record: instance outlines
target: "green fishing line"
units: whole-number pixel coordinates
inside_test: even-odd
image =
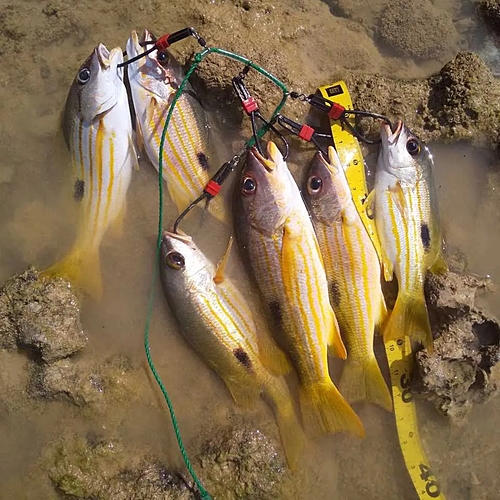
[[[209,54],[214,53],[236,60],[252,68],[271,81],[283,91],[283,97],[273,113],[270,122],[279,113],[285,104],[289,94],[284,84],[273,75],[243,56],[218,48],[207,48],[194,55],[194,61],[190,67],[176,92],[169,109],[163,129],[159,149],[159,173],[158,177],[159,207],[157,241],[153,273],[144,332],[144,346],[149,367],[162,393],[167,404],[178,445],[187,469],[198,489],[203,500],[211,500],[211,496],[206,490],[197,476],[190,461],[183,443],[173,406],[167,391],[156,369],[152,359],[149,342],[149,335],[155,296],[156,283],[159,272],[161,243],[163,227],[163,150],[168,126],[171,120],[174,108],[192,74],[201,61]],[[262,137],[270,127],[265,123],[257,133],[258,137]],[[246,144],[246,147],[250,147],[256,142],[253,136]]]

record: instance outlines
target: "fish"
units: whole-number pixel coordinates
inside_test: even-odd
[[[164,231],[161,242],[160,261],[161,282],[167,301],[185,337],[195,350],[214,371],[222,378],[236,403],[244,407],[252,407],[263,392],[270,401],[276,417],[286,457],[290,467],[294,469],[305,445],[305,436],[296,415],[292,398],[283,376],[277,376],[288,368],[281,362],[286,359],[269,337],[258,333],[251,310],[242,294],[229,278],[224,276],[224,267],[230,251],[230,246],[217,269],[196,245],[190,236]],[[272,368],[272,372],[265,366],[263,359]]]
[[[273,322],[275,338],[278,344],[289,357],[298,375],[300,404],[304,425],[308,432],[319,434],[347,431],[360,436],[365,435],[362,423],[331,380],[328,369],[328,345],[337,357],[346,359],[346,351],[340,335],[337,321],[329,301],[328,285],[316,235],[298,187],[276,145],[271,140],[267,145],[267,159],[254,148],[248,150],[241,177],[235,190],[234,209],[235,233],[250,275],[254,277],[264,304]]]
[[[166,133],[162,159],[162,177],[166,183],[169,195],[174,202],[179,213],[183,212],[190,204],[202,194],[213,173],[212,165],[213,147],[207,116],[197,94],[188,82],[176,104]],[[127,65],[127,69],[131,95],[137,119],[136,124],[139,140],[153,166],[159,171],[160,144],[164,126],[173,99],[185,75],[181,66],[167,49],[159,51],[154,51]],[[155,39],[149,31],[145,30],[140,40],[137,32],[132,31],[126,45],[127,57],[131,59],[143,53],[150,47],[140,45]],[[227,216],[222,197],[218,195],[208,203],[208,211],[222,222],[226,221]]]
[[[67,96],[62,126],[65,140],[69,149],[74,173],[74,199],[79,205],[79,218],[77,234],[73,245],[64,257],[43,272],[44,276],[62,276],[95,298],[102,297],[102,288],[99,249],[105,233],[111,228],[118,237],[123,233],[123,225],[126,209],[126,197],[133,169],[137,164],[137,157],[126,89],[123,80],[123,69],[117,65],[123,62],[122,48],[117,47],[110,51],[100,42],[79,69]]]
[[[343,368],[339,386],[340,392],[351,403],[366,400],[375,403],[388,410],[392,411],[392,399],[374,353],[373,345],[376,326],[382,328],[387,317],[387,310],[381,286],[381,267],[378,255],[354,203],[344,169],[336,150],[329,146],[327,159],[320,151],[315,154],[310,164],[303,192],[305,200],[311,215],[325,267],[330,295],[330,300],[340,327],[340,332],[347,345],[347,361]]]
[[[433,347],[433,338],[424,293],[424,282],[428,271],[440,274],[446,272],[447,266],[443,256],[443,237],[439,214],[438,202],[434,177],[434,161],[429,149],[402,121],[398,121],[394,132],[387,123],[381,126],[381,145],[378,158],[372,202],[377,230],[381,242],[384,279],[390,282],[395,274],[398,284],[398,293],[395,304],[384,331],[384,340],[401,338],[407,335],[413,340],[422,344],[430,351]]]

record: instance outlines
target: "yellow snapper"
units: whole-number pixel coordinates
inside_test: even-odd
[[[442,236],[438,212],[437,199],[433,175],[434,162],[429,150],[400,120],[394,133],[388,125],[383,125],[381,129],[381,148],[379,154],[375,181],[374,196],[375,220],[381,243],[385,281],[391,281],[394,273],[398,281],[398,296],[384,333],[384,339],[400,338],[406,335],[432,349],[433,339],[424,294],[424,283],[427,271],[438,272],[446,272],[446,266],[442,254]]]
[[[299,390],[301,410],[306,428],[323,433],[341,431],[349,431],[362,436],[364,429],[359,419],[332,382],[328,370],[327,347],[331,346],[336,355],[345,359],[346,351],[338,330],[338,324],[328,298],[328,285],[317,241],[312,224],[298,188],[280,152],[274,143],[269,142],[267,147],[268,159],[260,155],[256,149],[249,150],[242,175],[236,189],[235,212],[236,233],[240,246],[245,253],[245,260],[255,278],[265,303],[274,322],[276,340],[293,362],[300,379]]]
[[[339,386],[341,392],[349,402],[367,400],[377,404],[388,410],[392,410],[392,401],[388,388],[382,375],[373,351],[374,330],[376,325],[380,326],[386,318],[387,312],[380,281],[380,263],[375,249],[354,204],[343,166],[334,148],[330,147],[328,151],[329,159],[318,151],[310,165],[305,188],[303,193],[311,214],[326,270],[330,294],[330,300],[339,323],[341,333],[347,344],[348,352],[347,363],[344,368]]]
[[[99,255],[99,247],[108,227],[113,224],[117,232],[121,234],[127,193],[133,168],[137,163],[137,157],[133,144],[133,132],[126,89],[123,82],[123,70],[117,66],[123,62],[122,49],[114,48],[110,53],[103,44],[99,44],[80,68],[68,94],[64,114],[63,129],[66,142],[70,152],[75,175],[74,198],[81,206],[77,236],[74,245],[64,258],[45,271],[46,275],[65,277],[97,298],[101,296],[102,290]]]
[[[271,401],[277,420],[286,456],[291,468],[295,466],[305,444],[305,437],[296,416],[291,396],[284,378],[270,373],[262,361],[269,363],[274,373],[283,372],[281,359],[283,355],[270,339],[258,334],[251,311],[243,296],[230,280],[222,276],[223,262],[219,266],[218,271],[188,236],[164,232],[161,245],[161,278],[166,298],[186,338],[202,358],[223,379],[236,402],[247,407],[255,403],[262,391]]]
[[[180,212],[201,195],[211,176],[210,169],[211,144],[207,116],[198,98],[189,82],[176,104],[167,131],[164,146],[162,162],[163,170],[162,175],[167,185],[169,194]],[[159,170],[159,157],[161,137],[169,109],[175,94],[185,76],[181,66],[167,50],[152,52],[127,66],[131,92],[136,115],[139,140],[152,164]],[[141,40],[133,30],[126,46],[127,55],[130,59],[144,52],[151,46],[141,47],[141,42],[153,40],[152,36],[146,29]],[[220,220],[225,221],[225,213],[222,198],[218,196],[209,202],[209,211]]]

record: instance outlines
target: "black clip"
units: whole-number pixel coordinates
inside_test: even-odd
[[[318,139],[321,138],[329,138],[331,141],[332,139],[330,134],[325,134],[319,133],[312,127],[306,124],[300,124],[282,115],[277,115],[277,122],[284,128],[290,132],[296,135],[301,139],[313,143],[317,149],[326,155],[324,148],[319,144]]]

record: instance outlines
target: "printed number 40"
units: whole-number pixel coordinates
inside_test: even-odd
[[[438,484],[436,480],[430,479],[433,475],[432,471],[431,471],[430,467],[424,464],[419,464],[420,474],[420,478],[427,483],[425,487],[427,495],[432,498],[436,498],[440,496],[440,489]]]

